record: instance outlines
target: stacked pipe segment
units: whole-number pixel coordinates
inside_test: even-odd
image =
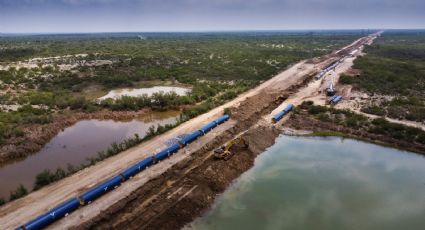
[[[121,173],[105,181],[83,193],[82,195],[71,199],[61,204],[44,214],[39,216],[20,227],[16,228],[18,230],[37,230],[42,229],[59,219],[74,211],[83,205],[87,205],[91,202],[117,187],[127,180],[139,173],[139,172],[160,161],[170,156],[175,153],[185,145],[189,144],[201,136],[205,134],[217,126],[229,120],[230,116],[226,114],[211,122],[204,126],[200,129],[183,138],[182,141],[183,146],[178,144],[174,144],[150,157],[144,159],[132,166],[126,169]]]

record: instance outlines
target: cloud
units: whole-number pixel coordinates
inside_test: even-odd
[[[63,0],[61,1],[65,4],[76,5],[93,4],[103,4],[116,3],[120,1],[112,0]]]
[[[420,27],[425,28],[425,0],[360,0],[352,1],[330,0],[0,0],[0,31],[20,32],[35,32],[41,29],[45,31],[109,31],[178,30],[216,30],[247,29],[294,29],[317,28],[345,28]]]

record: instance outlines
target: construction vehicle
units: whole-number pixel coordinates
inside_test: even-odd
[[[235,146],[246,148],[248,147],[248,143],[240,136],[238,136],[220,147],[215,149],[214,152],[214,157],[218,159],[222,159],[226,161],[230,159],[234,154],[231,150],[232,147]]]
[[[333,85],[334,78],[332,75],[332,78],[330,82],[328,87],[326,88],[326,92],[327,96],[334,96],[335,94],[336,93]]]

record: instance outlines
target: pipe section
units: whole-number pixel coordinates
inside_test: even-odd
[[[44,214],[39,216],[33,220],[28,222],[22,226],[15,229],[20,230],[37,230],[42,229],[59,219],[78,209],[80,206],[87,205],[98,198],[117,187],[143,170],[156,163],[171,156],[184,146],[191,143],[199,137],[207,133],[217,126],[229,120],[230,116],[228,115],[224,115],[222,116],[190,134],[181,140],[182,146],[178,144],[174,144],[169,147],[164,149],[153,156],[146,158],[132,166],[126,169],[121,173],[109,179],[90,189],[79,196],[71,199],[61,204]]]

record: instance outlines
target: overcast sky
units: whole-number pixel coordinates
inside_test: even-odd
[[[77,32],[171,31],[254,30],[317,29],[347,29],[388,28],[425,28],[425,0],[0,0],[0,33]]]

